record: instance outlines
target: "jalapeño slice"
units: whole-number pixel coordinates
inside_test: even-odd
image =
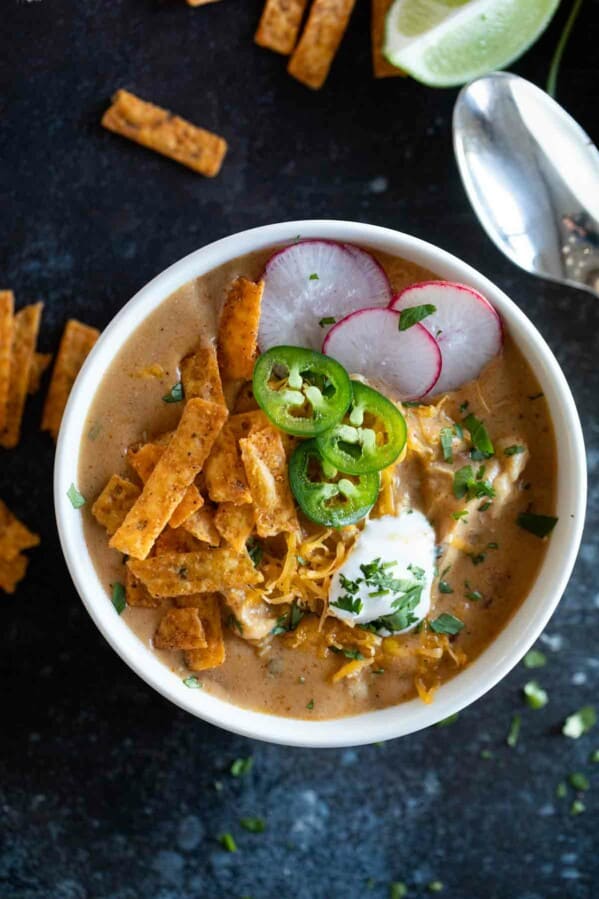
[[[289,475],[290,485],[295,498],[305,515],[313,521],[324,526],[338,528],[353,524],[365,516],[373,506],[377,499],[380,485],[380,478],[378,472],[367,473],[351,479],[343,476],[321,456],[315,440],[301,442],[294,451],[289,462]]]
[[[404,417],[394,404],[379,392],[359,382],[352,382],[353,398],[347,413],[342,421],[317,438],[318,448],[325,459],[342,472],[357,475],[380,470],[392,464],[398,457],[404,448],[407,436],[407,429]]]
[[[259,357],[254,367],[253,388],[255,399],[272,422],[283,431],[300,437],[312,437],[330,428],[342,419],[349,406],[352,395],[351,383],[345,369],[333,359],[317,352],[302,348],[287,346],[277,346],[270,349]]]

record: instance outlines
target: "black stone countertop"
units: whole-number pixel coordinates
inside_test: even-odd
[[[344,899],[388,897],[391,881],[406,882],[410,897],[427,897],[430,881],[442,881],[446,899],[588,899],[599,894],[599,767],[587,761],[599,744],[599,727],[576,742],[559,734],[565,715],[598,698],[599,531],[597,377],[599,305],[592,296],[535,280],[513,267],[487,240],[469,208],[453,160],[450,125],[455,91],[434,91],[402,78],[375,81],[371,76],[367,2],[360,1],[326,87],[315,94],[285,75],[285,60],[252,44],[261,2],[230,0],[192,10],[181,0],[159,3],[152,0],[3,0],[0,15],[0,196],[0,281],[22,302],[45,300],[41,348],[54,349],[68,315],[102,328],[137,289],[167,265],[215,238],[255,225],[288,219],[327,217],[367,221],[411,232],[463,257],[504,288],[542,330],[572,385],[586,434],[592,489],[585,541],[569,588],[541,643],[549,664],[534,674],[549,692],[550,702],[541,712],[525,708],[519,691],[532,674],[521,666],[451,725],[378,746],[335,751],[294,750],[259,744],[220,731],[172,707],[134,675],[106,644],[85,612],[71,584],[58,546],[51,501],[52,441],[38,431],[42,395],[29,401],[22,447],[0,457],[1,496],[42,536],[42,547],[31,552],[30,574],[15,597],[1,597],[0,664],[2,674],[0,892],[1,899],[236,899]],[[227,137],[231,148],[221,175],[210,181],[101,129],[98,122],[112,92],[122,85]],[[565,58],[559,88],[561,101],[597,142],[599,2],[587,0]],[[565,15],[565,8],[535,48],[514,69],[542,85]],[[574,791],[558,799],[555,786],[573,771],[584,771],[591,781],[583,815],[570,814]],[[243,832],[237,819],[252,815],[268,820],[264,835]],[[227,771],[233,759],[252,755],[251,774],[235,780]],[[515,750],[504,742],[514,712],[522,713],[522,732]],[[240,851],[228,854],[215,839],[224,830],[235,834]]]

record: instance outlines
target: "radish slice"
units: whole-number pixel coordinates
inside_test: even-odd
[[[403,332],[398,329],[399,313],[391,309],[365,308],[352,313],[333,326],[323,343],[323,352],[339,361],[349,372],[363,375],[370,383],[388,388],[398,400],[418,399],[434,387],[440,375],[442,366],[441,354],[436,341],[426,329],[418,324]]]
[[[498,314],[488,301],[478,292],[467,286],[451,282],[433,281],[410,285],[392,299],[390,308],[399,311],[411,307],[431,304],[436,307],[436,311],[422,320],[422,324],[437,340],[442,353],[443,365],[441,374],[433,389],[435,394],[454,390],[478,376],[486,364],[500,351],[503,341],[502,325]],[[403,333],[410,333],[411,328]]]
[[[323,338],[333,323],[354,310],[367,306],[388,306],[392,294],[388,280],[383,270],[369,253],[356,247],[324,240],[305,240],[292,245],[274,254],[267,263],[264,275],[265,285],[262,300],[259,333],[259,345],[262,352],[275,345],[292,345],[320,350]]]

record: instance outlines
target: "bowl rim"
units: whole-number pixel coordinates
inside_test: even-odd
[[[175,262],[140,289],[111,320],[88,357],[74,385],[63,418],[57,445],[54,472],[55,513],[61,547],[72,579],[85,608],[108,643],[136,673],[166,699],[203,720],[239,735],[281,745],[327,748],[367,744],[407,735],[437,723],[467,707],[498,683],[516,665],[540,635],[559,602],[570,577],[581,541],[586,503],[586,459],[582,430],[573,396],[559,364],[541,334],[516,304],[487,278],[455,256],[419,238],[381,226],[337,220],[303,220],[275,223],[239,232],[206,245]],[[148,649],[114,610],[99,579],[84,541],[82,516],[71,505],[65,493],[77,479],[80,444],[89,409],[100,380],[121,347],[145,317],[185,283],[240,255],[290,242],[299,236],[343,241],[396,255],[432,270],[443,279],[462,282],[482,292],[497,309],[516,343],[526,354],[546,396],[554,426],[557,449],[557,512],[559,520],[533,588],[495,640],[471,664],[440,687],[430,706],[415,698],[401,704],[346,717],[314,721],[285,717],[242,708],[199,689],[186,688],[178,676]]]

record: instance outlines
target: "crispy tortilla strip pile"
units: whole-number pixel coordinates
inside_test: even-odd
[[[39,536],[33,533],[12,514],[4,502],[0,498],[0,590],[10,594],[14,593],[17,585],[25,575],[28,559],[23,553],[24,550],[37,546],[40,542]]]
[[[67,322],[62,336],[43,411],[41,429],[49,432],[56,441],[68,398],[75,380],[84,362],[99,336],[99,331],[76,320],[72,319]]]
[[[384,40],[386,17],[390,6],[393,0],[372,0],[371,15],[371,28],[373,72],[376,78],[381,78],[399,76],[405,77],[406,73],[398,67],[392,65],[385,57],[382,52],[382,48]]]
[[[255,42],[259,45],[284,55],[290,55],[295,47],[308,0],[267,0],[255,36]]]
[[[111,106],[105,113],[102,119],[102,124],[105,128],[172,159],[207,177],[214,177],[220,170],[227,148],[227,143],[223,138],[204,129],[198,127],[158,106],[142,100],[126,90],[118,90],[113,97]]]
[[[41,302],[23,308],[15,315],[13,321],[8,392],[5,408],[5,421],[4,428],[0,433],[0,445],[6,448],[14,448],[19,444],[22,420],[28,389],[31,368],[37,342],[43,306]]]

